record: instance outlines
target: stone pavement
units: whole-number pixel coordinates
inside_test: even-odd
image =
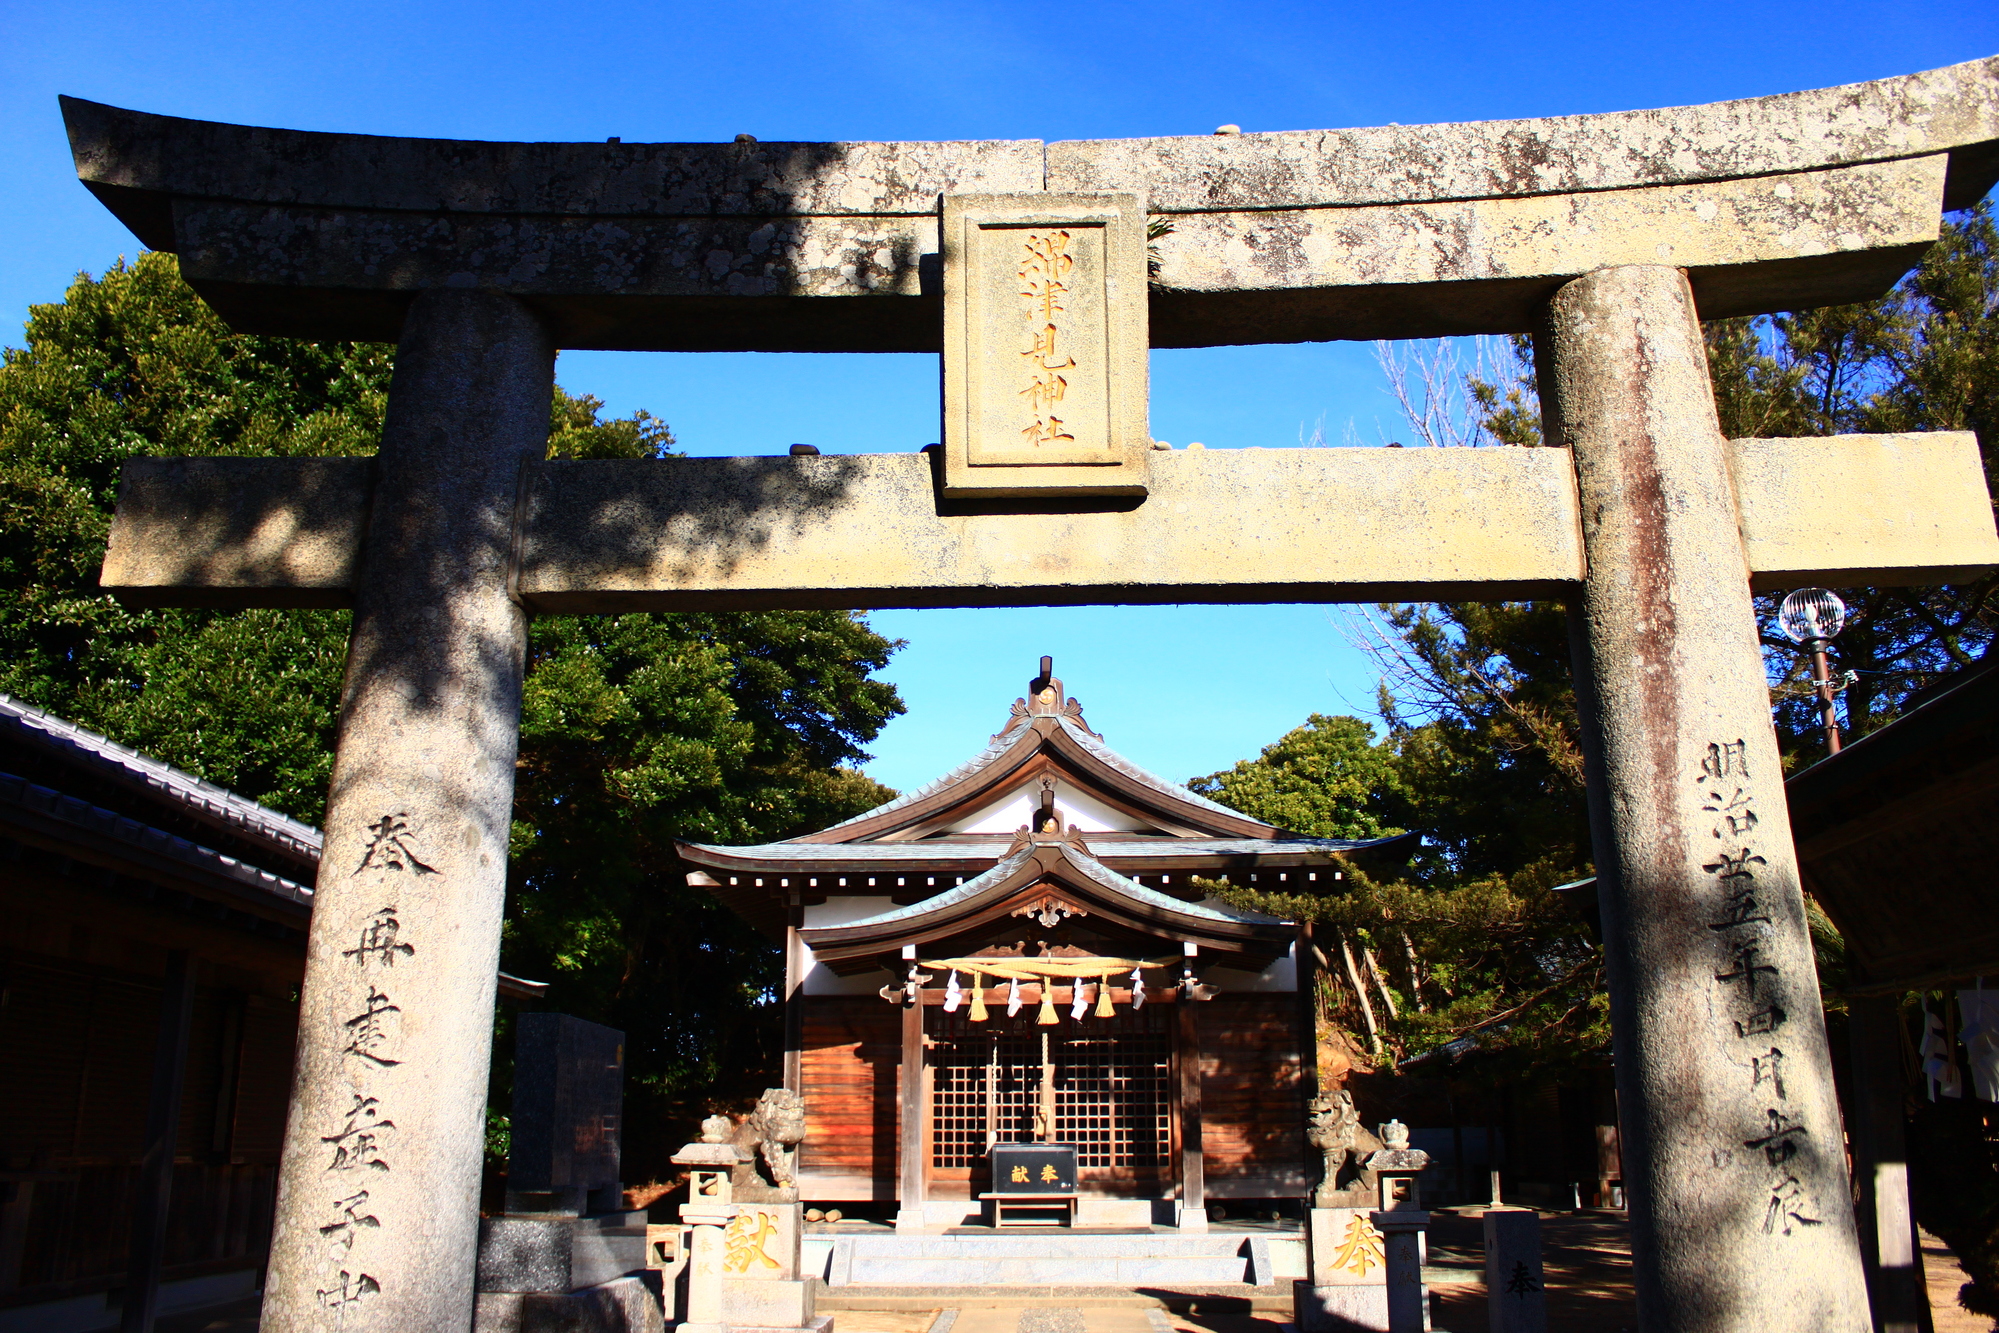
[[[938,1326],[947,1306],[924,1310],[838,1310],[836,1333],[1293,1333],[1283,1315],[1227,1309],[1177,1313],[1154,1307],[1073,1307],[967,1303],[942,1327]],[[1621,1212],[1543,1213],[1550,1333],[1618,1333],[1636,1329],[1627,1231]],[[1479,1214],[1434,1213],[1428,1281],[1435,1333],[1486,1333]],[[1953,1255],[1935,1237],[1923,1234],[1923,1253],[1936,1333],[1989,1333],[1991,1322],[1962,1310],[1955,1297],[1966,1276]],[[252,1298],[227,1307],[161,1318],[158,1333],[257,1333],[257,1299]]]

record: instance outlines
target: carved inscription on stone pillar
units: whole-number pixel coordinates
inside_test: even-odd
[[[945,477],[946,495],[1144,494],[1149,438],[1147,423],[1147,285],[1143,206],[1137,195],[946,195],[943,212]]]

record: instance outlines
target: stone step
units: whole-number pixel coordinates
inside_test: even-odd
[[[1070,1235],[1052,1229],[1032,1236],[876,1236],[840,1238],[835,1242],[826,1277],[830,1287],[981,1287],[1061,1286],[1119,1288],[1253,1285],[1272,1282],[1268,1240],[1238,1236]]]
[[[1039,1255],[1057,1249],[1069,1256],[1185,1257],[1246,1255],[1251,1238],[1240,1234],[1181,1235],[1153,1233],[1091,1234],[1050,1227],[1017,1234],[907,1235],[864,1235],[838,1239],[851,1243],[857,1256],[940,1257]]]
[[[1214,1313],[1281,1312],[1288,1316],[1293,1308],[1293,1285],[1288,1281],[1264,1286],[1228,1282],[1205,1287],[1181,1282],[1168,1286],[1127,1287],[1062,1285],[1022,1286],[927,1285],[922,1286],[856,1285],[822,1290],[815,1304],[820,1310],[926,1311],[963,1305],[1005,1304],[1009,1306],[1150,1309]]]

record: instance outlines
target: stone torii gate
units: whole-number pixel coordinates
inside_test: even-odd
[[[1991,506],[1968,434],[1725,441],[1717,427],[1697,320],[1876,297],[1921,257],[1946,209],[1970,205],[1999,178],[1999,58],[1871,84],[1692,108],[1515,122],[1069,143],[502,144],[301,133],[170,119],[66,99],[63,108],[82,181],[241,331],[399,343],[381,452],[374,460],[143,459],[128,465],[102,583],[134,605],[354,607],[265,1313],[267,1330],[465,1330],[470,1316],[481,1134],[527,615],[649,609],[1556,598],[1570,605],[1602,905],[1641,1320],[1649,1330],[1864,1330],[1870,1315],[1750,593],[1797,583],[1937,583],[1999,564]],[[1145,431],[1145,347],[1524,331],[1534,330],[1549,449],[1157,451]],[[941,351],[946,409],[942,449],[899,456],[545,462],[554,348]],[[1147,276],[1145,218],[1171,221]]]

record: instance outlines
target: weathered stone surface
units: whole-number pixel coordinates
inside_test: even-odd
[[[1684,275],[1668,267],[1609,269],[1564,287],[1537,342],[1546,428],[1575,455],[1589,570],[1573,607],[1577,681],[1602,917],[1637,1298],[1648,1325],[1689,1333],[1792,1328],[1857,1333],[1870,1327],[1814,963],[1794,853],[1726,447],[1716,421],[1701,335]]]
[[[1380,1286],[1384,1281],[1385,1252],[1382,1234],[1371,1219],[1372,1207],[1313,1207],[1308,1214],[1308,1246],[1312,1286],[1323,1288],[1339,1286]]]
[[[1365,1285],[1312,1286],[1309,1281],[1294,1282],[1294,1323],[1301,1333],[1386,1333],[1389,1328],[1388,1293],[1384,1283],[1378,1282]]]
[[[571,1289],[574,1221],[568,1218],[501,1218],[480,1220],[476,1286],[478,1291],[511,1293],[532,1292],[566,1293]]]
[[[1180,451],[1154,454],[1149,500],[1113,512],[939,513],[928,459],[909,455],[544,463],[536,469],[519,589],[537,610],[550,613],[808,605],[844,607],[1227,600],[1236,602],[1551,595],[1582,576],[1571,461],[1556,450],[1363,450]],[[1972,436],[1962,433],[1735,442],[1735,488],[1742,541],[1758,585],[1937,583],[1999,565],[1999,546]],[[303,460],[130,460],[101,582],[130,605],[345,605],[355,557],[338,536],[358,529],[368,501],[366,460],[332,460],[290,473]],[[273,540],[239,552],[234,535],[304,532],[302,553]],[[292,474],[314,483],[304,502],[288,493]]]
[[[1574,193],[1670,183],[1770,175],[1952,151],[1954,168],[1947,208],[1967,208],[1990,187],[1998,163],[1991,150],[1999,132],[1999,56],[1904,76],[1829,88],[1710,104],[1541,119],[1054,143],[1048,146],[1048,189],[1085,191],[1143,189],[1159,212],[1291,207],[1318,207]]]
[[[179,120],[64,99],[78,175],[147,245],[180,253],[188,279],[238,329],[316,338],[393,338],[412,293],[437,286],[490,286],[530,300],[563,346],[667,350],[939,350],[938,197],[1017,192],[1135,193],[1174,221],[1150,303],[1153,346],[1522,331],[1559,281],[1607,265],[1667,262],[1690,268],[1709,317],[1867,299],[1915,263],[1943,205],[1965,207],[1999,177],[1999,59],[1873,83],[1709,106],[1533,121],[1053,144],[1026,142],[862,144],[508,144],[316,134]]]
[[[1939,584],[1969,577],[1992,560],[1995,523],[1974,436],[1969,431],[1731,441],[1732,475],[1737,496],[1755,499],[1738,505],[1742,537],[1751,564],[1753,589],[1764,591],[1800,586],[1880,586],[1887,569],[1921,553],[1936,563],[1921,582]]]
[[[1937,156],[1758,179],[1666,185],[1600,192],[1309,210],[1226,211],[1175,217],[1175,232],[1160,239],[1152,341],[1156,346],[1497,332],[1527,329],[1560,281],[1608,265],[1667,263],[1690,270],[1704,318],[1763,312],[1776,300],[1808,305],[1871,299],[1914,264],[1937,234],[1947,157]]]
[[[122,479],[117,513],[102,572],[109,586],[142,586],[162,578],[186,583],[196,599],[180,605],[233,605],[224,589],[263,588],[261,605],[288,607],[350,606],[373,481],[373,461],[365,458],[264,459],[174,457],[135,459]],[[203,603],[199,589],[215,590],[224,600]]]
[[[923,266],[937,262],[936,216],[740,217],[532,217],[478,213],[426,214],[186,200],[174,206],[174,243],[185,278],[239,326],[302,337],[393,338],[411,292],[436,287],[488,287],[530,300],[563,346],[659,350],[937,350],[938,295],[924,292]],[[843,297],[902,297],[860,311]],[[304,290],[325,296],[301,301]]]
[[[943,207],[945,312],[943,361],[944,465],[942,492],[946,497],[1144,493],[1149,454],[1145,210],[1138,195],[1036,194],[946,197]]]
[[[467,1327],[472,1321],[480,1168],[526,625],[508,585],[511,526],[522,467],[545,453],[554,352],[545,332],[518,303],[495,293],[440,292],[418,301],[397,356],[362,561],[369,572],[356,603],[300,1009],[299,1041],[262,1324],[267,1333],[299,1333],[336,1323],[350,1333]]]
[[[729,1282],[791,1282],[799,1279],[802,1230],[802,1204],[790,1203],[736,1203],[735,1213],[723,1230],[724,1255],[723,1269]]]
[[[809,1324],[813,1318],[817,1280],[747,1281],[733,1275],[724,1281],[722,1292],[722,1323],[732,1328],[800,1328]]]
[[[250,127],[149,114],[66,97],[60,101],[79,175],[122,217],[141,204],[129,191],[168,196],[430,213],[685,217],[734,214],[763,217],[901,213],[934,215],[939,194],[1043,189],[1040,141],[794,142],[641,144],[437,140]],[[164,235],[140,230],[158,219],[135,210],[127,223],[159,249]]]
[[[664,1333],[660,1299],[640,1277],[627,1276],[571,1293],[482,1293],[477,1297],[472,1325],[473,1333]]]

